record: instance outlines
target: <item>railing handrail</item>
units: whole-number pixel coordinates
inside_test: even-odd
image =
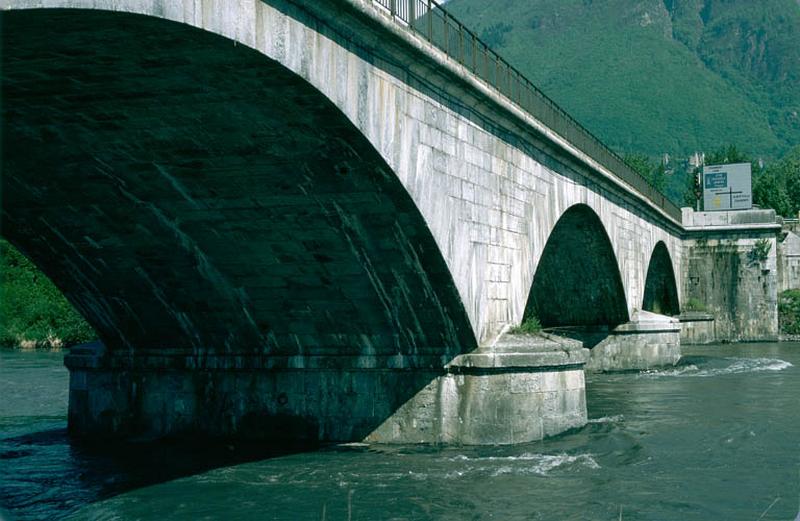
[[[646,198],[676,221],[681,223],[681,210],[630,166],[616,153],[545,94],[512,65],[493,50],[474,33],[452,15],[435,0],[371,0],[375,3],[388,10],[394,20],[401,26],[424,37],[433,45],[468,69],[479,78],[526,112],[541,122],[571,144],[609,170],[612,174],[643,194]],[[445,44],[436,41],[434,33],[434,16],[441,15],[441,28]],[[450,27],[455,28],[457,36],[456,53],[450,51]],[[502,68],[508,72],[505,82],[501,82],[499,76]],[[470,50],[472,63],[467,63],[465,50]],[[480,60],[477,53],[480,47],[484,57]],[[553,117],[548,117],[546,110],[553,111]],[[513,80],[517,85],[515,100]],[[494,80],[489,72],[494,68]],[[483,67],[479,66],[478,61],[483,61]],[[464,46],[467,41],[472,48]],[[423,23],[417,24],[420,19]]]

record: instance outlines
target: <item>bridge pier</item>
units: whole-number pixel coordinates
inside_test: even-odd
[[[680,342],[680,323],[678,319],[645,311],[636,311],[631,321],[613,328],[604,339],[592,347],[590,360],[586,366],[586,370],[601,371],[642,370],[675,365],[681,357]]]
[[[492,347],[478,349],[456,357],[446,367],[446,373],[433,381],[404,405],[368,437],[368,441],[396,443],[448,443],[474,445],[500,445],[534,441],[585,425],[587,420],[583,366],[588,359],[589,352],[578,341],[535,335],[512,335],[506,334]],[[419,421],[436,427],[419,429]]]
[[[365,441],[380,443],[434,443],[503,444],[534,441],[586,423],[586,411],[583,366],[589,354],[576,342],[539,341],[533,345],[509,344],[456,357],[441,370],[411,366],[412,359],[393,359],[332,357],[283,360],[274,357],[201,355],[165,351],[134,355],[110,353],[99,343],[75,347],[64,360],[70,371],[69,430],[73,435],[89,437],[157,438],[171,436],[203,436],[215,438],[257,439],[282,442]]]
[[[593,326],[554,328],[553,332],[559,336],[568,337],[579,341],[590,350],[591,355],[585,366],[586,371],[617,371],[642,370],[675,365],[681,357],[680,342],[681,327],[679,319],[641,310],[634,313],[631,320],[615,327]]]

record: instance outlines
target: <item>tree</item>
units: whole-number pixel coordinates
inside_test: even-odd
[[[711,165],[720,164],[744,163],[749,162],[755,167],[760,169],[747,154],[739,150],[733,143],[729,145],[720,147],[705,158],[705,164]]]
[[[690,168],[686,173],[685,178],[685,189],[683,199],[686,206],[696,209],[697,202],[702,195],[702,188],[700,184],[698,176],[701,171],[701,167]]]
[[[785,192],[786,200],[786,206],[785,213],[781,214],[788,217],[796,217],[800,209],[800,146],[798,146],[788,152],[780,161],[771,165],[767,169],[768,172],[775,176]]]
[[[761,173],[753,178],[753,199],[754,203],[763,208],[771,208],[775,210],[778,215],[787,216],[792,215],[792,208],[785,184],[781,178],[780,174],[773,169],[769,169]]]
[[[656,165],[652,162],[648,156],[638,153],[629,153],[624,156],[624,161],[635,171],[644,177],[647,182],[657,190],[663,192],[666,185],[666,169],[663,163]]]

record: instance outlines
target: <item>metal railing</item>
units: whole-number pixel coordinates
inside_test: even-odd
[[[675,220],[681,222],[681,210],[655,188],[641,175],[630,167],[626,162],[544,94],[515,68],[506,61],[434,0],[371,0],[376,4],[387,10],[397,24],[422,36],[453,59],[500,92],[504,96],[641,193]]]

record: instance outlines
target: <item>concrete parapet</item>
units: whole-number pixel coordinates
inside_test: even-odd
[[[267,356],[242,361],[242,357],[217,355],[212,362],[187,354],[163,353],[126,355],[107,352],[101,343],[75,347],[64,360],[71,372],[69,423],[71,434],[94,437],[131,437],[198,436],[294,441],[367,441],[381,443],[507,444],[537,440],[585,424],[587,418],[583,366],[589,355],[579,342],[526,335],[497,344],[496,349],[483,349],[457,357],[443,368],[423,367],[433,361],[412,359],[389,367],[384,359],[365,363],[364,357],[329,357],[337,360],[294,360],[292,364],[268,362]]]
[[[717,228],[724,227],[781,227],[777,222],[775,210],[769,209],[761,209],[726,211],[714,211],[700,212],[694,211],[690,208],[682,208],[682,224],[688,230],[693,230],[711,227]]]

